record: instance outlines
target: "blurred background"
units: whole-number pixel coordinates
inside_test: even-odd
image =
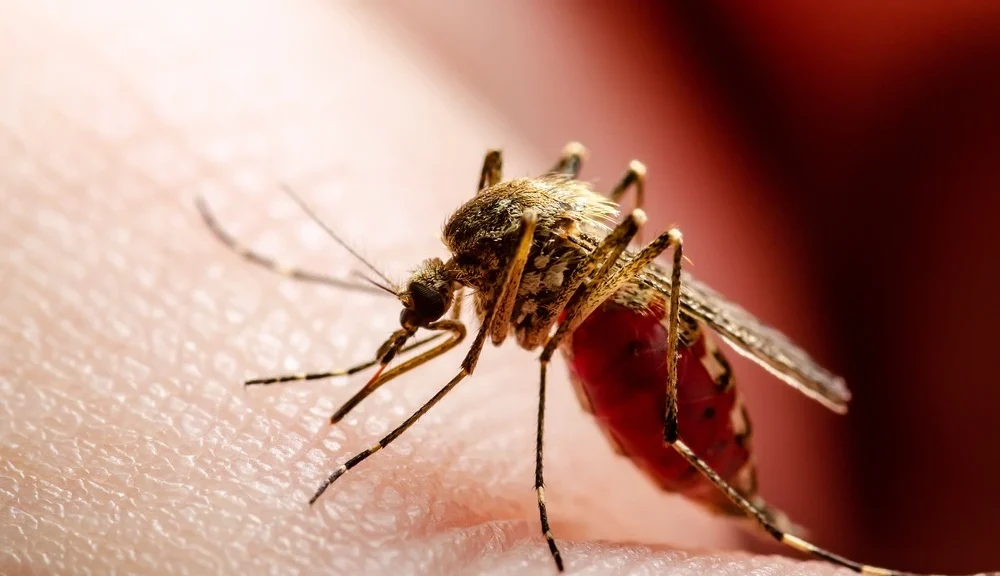
[[[23,139],[8,145],[10,171],[25,169],[21,157],[37,156],[80,185],[96,182],[67,213],[145,223],[159,232],[196,223],[187,203],[165,225],[163,207],[146,201],[150,180],[171,194],[208,174],[231,189],[273,191],[274,177],[350,159],[333,172],[369,171],[381,161],[385,180],[423,160],[473,188],[482,149],[466,149],[471,137],[453,129],[460,118],[475,118],[463,100],[431,101],[427,94],[468,95],[492,115],[482,126],[501,124],[508,143],[482,133],[483,146],[508,147],[506,176],[534,175],[546,167],[523,161],[545,153],[553,160],[567,140],[581,140],[592,151],[582,176],[606,190],[634,157],[648,164],[648,236],[673,224],[683,228],[691,272],[794,338],[824,364],[844,376],[855,395],[848,416],[834,415],[750,363],[729,353],[752,415],[762,495],[807,528],[815,542],[857,560],[908,570],[956,574],[1000,568],[1000,429],[1000,387],[992,361],[1000,356],[1000,307],[994,294],[1000,266],[1000,0],[801,2],[506,1],[418,0],[189,3],[65,2],[4,3],[0,23],[0,76],[13,79],[0,96],[0,123]],[[387,78],[384,71],[403,69],[380,53],[342,49],[366,44],[377,38],[446,88],[408,93],[414,77]],[[68,277],[84,277],[89,262],[102,262],[104,244],[95,244],[93,261],[75,258],[74,243],[89,233],[85,225],[66,234],[61,254],[74,254]],[[574,459],[547,450],[557,487],[560,466],[602,462],[577,442]],[[108,192],[107,206],[93,200],[105,193],[104,163],[140,166]],[[30,103],[65,100],[65,115],[81,126],[111,127],[93,140],[69,130],[62,111]],[[520,509],[501,502],[509,517],[537,518],[528,485],[517,484]],[[574,429],[550,428],[551,447],[565,446]],[[376,22],[352,37],[345,13]],[[531,408],[519,424],[526,447],[534,440]],[[788,550],[747,536],[747,548],[788,554]],[[163,263],[187,254],[180,232]],[[183,273],[172,273],[164,283],[175,292],[186,286]],[[572,538],[593,536],[560,513]],[[674,534],[644,533],[644,543],[670,543]],[[227,256],[206,238],[201,249],[213,259]],[[434,125],[444,107],[456,110],[450,124]],[[644,503],[622,513],[627,520],[649,512]],[[349,37],[341,42],[323,43],[332,29]],[[472,496],[457,504],[462,514],[477,507]],[[132,286],[110,275],[103,287]],[[309,66],[288,55],[317,54]],[[405,217],[427,219],[429,211],[407,210]],[[533,388],[517,391],[534,407]],[[590,479],[618,481],[601,469]],[[18,201],[0,210],[17,217]],[[152,233],[139,245],[161,246]],[[22,539],[40,533],[19,525]],[[368,95],[376,104],[355,114]],[[340,142],[339,156],[321,143]],[[601,501],[625,502],[599,490]],[[337,25],[308,25],[327,16]],[[602,534],[632,533],[616,526]],[[183,522],[172,533],[188,537]],[[293,526],[287,518],[266,526]]]
[[[831,415],[744,361],[736,362],[756,423],[762,492],[809,529],[818,542],[860,560],[913,570],[959,572],[998,568],[1000,534],[1000,432],[997,428],[1000,394],[996,365],[1000,309],[994,289],[1000,269],[1000,1],[934,2],[629,2],[472,3],[435,1],[370,3],[368,9],[419,45],[532,144],[555,155],[566,140],[581,139],[592,151],[583,176],[608,186],[634,156],[649,165],[649,209],[654,229],[677,223],[685,232],[694,273],[791,335],[847,379],[856,397],[846,418]],[[508,166],[508,175],[525,175],[529,167]]]

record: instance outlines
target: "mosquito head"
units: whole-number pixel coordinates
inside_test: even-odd
[[[459,287],[445,263],[440,258],[431,258],[424,261],[411,275],[406,287],[397,294],[404,307],[400,315],[400,323],[403,328],[412,332],[440,319],[452,305],[455,293]]]

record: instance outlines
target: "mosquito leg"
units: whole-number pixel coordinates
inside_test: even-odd
[[[489,325],[489,331],[494,345],[500,345],[509,333],[511,317],[516,299],[519,285],[531,248],[537,221],[537,216],[533,210],[527,210],[522,215],[520,235],[516,250],[507,264],[502,287],[497,299],[492,306],[492,314]]]
[[[626,172],[609,194],[610,199],[619,204],[621,199],[630,188],[634,187],[636,195],[636,207],[640,208],[644,207],[646,168],[642,162],[632,159]]]
[[[605,238],[576,269],[568,282],[558,303],[553,308],[552,321],[540,321],[538,329],[528,336],[528,342],[534,342],[549,335],[553,321],[563,309],[579,308],[591,286],[600,285],[603,279],[609,277],[614,269],[613,263],[617,261],[631,240],[645,222],[646,218],[643,211],[636,209]],[[549,524],[544,491],[543,466],[544,425],[547,366],[559,340],[550,340],[540,358],[539,401],[537,419],[535,488],[537,497],[541,529],[559,571],[564,571],[564,564]],[[579,289],[584,279],[591,277],[591,284],[583,289]]]
[[[632,236],[625,235],[612,239],[610,234],[594,253],[601,251],[605,257],[603,264],[584,288],[576,291],[563,310],[564,318],[556,332],[547,342],[539,358],[540,366],[539,408],[536,444],[536,487],[542,530],[558,568],[563,569],[562,560],[548,524],[542,473],[542,453],[544,426],[544,410],[547,367],[562,338],[573,330],[602,302],[628,281],[633,279],[664,250],[671,246],[679,252],[681,241],[680,232],[674,229],[661,235],[631,259],[620,266],[615,266]],[[591,256],[591,262],[583,264],[593,267],[601,262]],[[644,215],[632,231],[633,236],[645,220]],[[635,210],[627,222],[644,213],[640,210]]]
[[[516,257],[507,264],[504,276],[505,280],[495,301],[489,308],[473,342],[462,363],[460,371],[433,397],[399,426],[370,448],[352,457],[327,478],[309,502],[313,504],[329,486],[349,470],[386,446],[402,434],[459,383],[473,372],[480,356],[487,336],[498,315],[499,304],[508,298],[509,293],[516,293],[520,280],[520,274],[512,271],[516,266]],[[454,334],[451,339],[373,379],[382,383],[411,369],[445,352],[462,340],[466,333],[464,325],[459,322],[451,320],[439,320],[428,327],[437,330],[451,330]],[[518,246],[519,253],[526,241],[529,247],[534,231],[536,216],[533,212],[527,212],[522,216],[521,239]],[[509,311],[506,320],[509,324]]]
[[[381,386],[394,378],[412,370],[450,350],[463,340],[466,332],[464,325],[460,322],[452,320],[442,320],[429,325],[430,329],[443,331],[438,334],[443,335],[445,330],[451,331],[452,335],[448,340],[384,372],[381,372],[388,363],[389,359],[383,359],[380,369],[365,386],[339,407],[331,417],[331,424],[335,424],[341,420],[364,399]],[[413,348],[415,344],[402,349],[400,352]]]
[[[666,399],[664,419],[664,441],[672,444],[678,440],[678,427],[677,423],[678,413],[677,391],[678,377],[677,373],[680,318],[680,304],[681,272],[683,259],[682,238],[678,234],[677,242],[674,247],[668,310],[667,361],[667,372]]]
[[[314,380],[355,374],[380,362],[379,358],[353,366],[349,368],[324,372],[308,373],[304,373],[248,380],[244,382],[244,386],[263,385],[269,385],[288,382]],[[428,343],[438,339],[444,335],[443,333],[437,333],[416,341],[408,345],[400,350],[400,354],[405,353],[423,346]]]
[[[342,465],[329,477],[323,483],[314,495],[309,500],[310,505],[314,504],[332,483],[339,479],[344,474],[389,444],[403,433],[415,422],[427,412],[462,380],[469,374],[463,369],[433,397],[406,420],[377,443],[366,450],[355,455]]]
[[[464,287],[456,291],[454,304],[453,303],[449,317],[453,320],[458,321],[461,317],[462,304],[464,299]]]
[[[545,498],[543,474],[543,452],[544,422],[546,391],[546,375],[548,362],[543,360],[540,364],[540,376],[536,439],[535,488],[538,505],[541,529],[559,572],[564,571],[564,564],[549,524]]]
[[[582,164],[588,154],[587,150],[581,143],[573,141],[567,144],[562,150],[560,158],[557,162],[549,171],[549,173],[563,174],[569,176],[574,179],[578,179]]]
[[[457,375],[434,396],[401,424],[369,449],[355,455],[337,469],[327,478],[309,501],[310,506],[317,501],[329,486],[349,470],[353,468],[372,455],[389,444],[404,432],[470,373],[463,367]],[[431,324],[429,328],[437,330],[447,330],[452,332],[451,338],[435,347],[381,375],[380,384],[411,370],[449,350],[462,341],[466,334],[466,328],[462,323],[450,320],[441,320]],[[485,334],[485,330],[481,328],[480,333]],[[338,413],[347,412],[342,408]]]
[[[632,160],[629,164],[627,171],[614,187],[609,194],[610,199],[616,203],[620,204],[622,198],[633,186],[635,190],[635,208],[644,208],[645,192],[646,166],[638,160]],[[644,240],[640,234],[638,238],[640,243]]]
[[[262,255],[239,243],[222,225],[208,206],[203,197],[199,196],[195,200],[197,208],[206,224],[216,237],[231,250],[240,256],[253,263],[281,275],[302,281],[376,294],[388,295],[386,290],[373,285],[336,278],[296,268]]]
[[[481,172],[476,194],[477,195],[487,188],[498,184],[502,178],[502,151],[498,149],[491,149],[485,154],[483,162]],[[464,297],[464,287],[458,290],[455,295],[454,303],[451,310],[450,318],[457,321],[461,316],[461,310]]]
[[[479,183],[477,189],[477,194],[488,188],[498,184],[502,178],[502,151],[498,149],[490,149],[484,157]]]
[[[778,541],[802,552],[807,553],[827,561],[850,569],[856,572],[879,576],[895,576],[904,574],[892,570],[863,564],[847,559],[817,546],[792,534],[783,531],[770,520],[766,514],[732,487],[723,479],[705,462],[692,451],[682,440],[679,439],[670,444],[674,449],[737,505],[750,517],[755,520],[771,535]]]

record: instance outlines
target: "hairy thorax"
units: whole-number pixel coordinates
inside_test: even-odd
[[[445,224],[443,241],[453,254],[449,266],[458,282],[474,290],[476,312],[481,322],[501,288],[505,265],[514,254],[524,211],[533,209],[538,219],[530,254],[522,276],[511,320],[511,331],[520,346],[531,350],[540,345],[560,312],[555,305],[572,273],[608,230],[608,224],[617,214],[616,204],[592,191],[586,184],[564,176],[551,175],[540,178],[525,178],[500,183],[483,191],[456,211]]]

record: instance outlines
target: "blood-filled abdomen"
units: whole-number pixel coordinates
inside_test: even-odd
[[[681,493],[721,513],[738,514],[738,509],[667,444],[662,441],[667,381],[667,329],[663,302],[659,298],[639,308],[616,302],[613,297],[600,306],[574,331],[562,350],[568,361],[572,379],[583,404],[596,418],[617,450],[631,459],[665,490]],[[680,437],[724,479],[751,500],[756,492],[755,470],[751,458],[749,422],[727,362],[698,321],[684,318],[678,365],[678,424]]]

